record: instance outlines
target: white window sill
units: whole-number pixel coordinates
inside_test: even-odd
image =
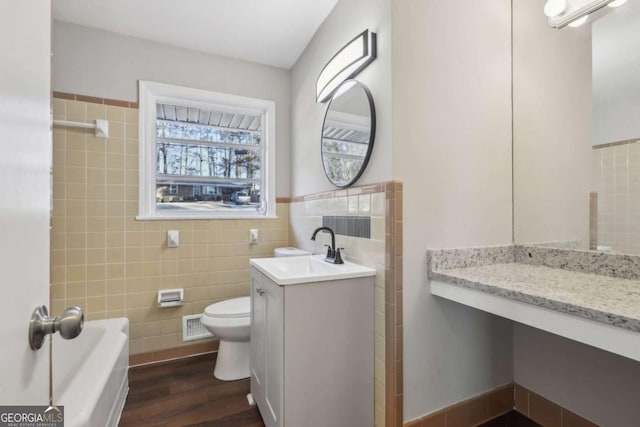
[[[135,219],[139,221],[152,221],[156,220],[163,221],[168,221],[199,220],[248,220],[271,219],[278,219],[278,216],[272,215],[264,216],[266,215],[250,216],[245,215],[205,216],[197,216],[136,216]]]

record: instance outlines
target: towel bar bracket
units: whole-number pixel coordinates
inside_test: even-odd
[[[109,134],[109,122],[106,120],[97,119],[92,123],[77,122],[61,120],[53,120],[53,126],[60,126],[80,128],[91,129],[95,129],[95,136],[102,138],[108,138]]]

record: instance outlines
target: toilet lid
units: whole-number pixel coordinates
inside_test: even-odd
[[[227,300],[212,304],[206,307],[205,311],[205,315],[209,317],[228,318],[248,317],[250,314],[250,297],[241,297]]]

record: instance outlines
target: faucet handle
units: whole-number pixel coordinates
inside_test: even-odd
[[[341,250],[343,250],[346,248],[337,248],[335,252],[335,264],[344,264],[344,262],[341,255]]]
[[[327,247],[327,252],[326,257],[329,258],[333,258],[334,256],[334,252],[331,246],[329,245],[323,245]]]

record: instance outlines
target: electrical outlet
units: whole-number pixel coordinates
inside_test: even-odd
[[[167,233],[167,246],[171,248],[175,248],[179,247],[179,230],[168,230]]]
[[[258,229],[250,229],[249,238],[249,243],[252,244],[257,244],[259,241],[259,233]]]

